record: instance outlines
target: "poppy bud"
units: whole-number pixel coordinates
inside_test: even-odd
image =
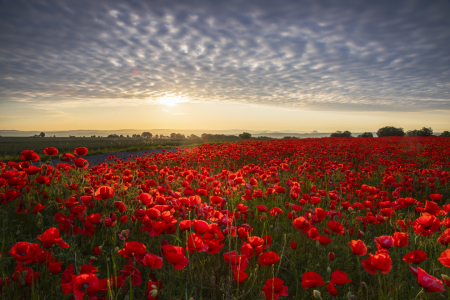
[[[25,277],[28,275],[28,270],[23,270],[22,272],[22,276]]]
[[[108,256],[107,261],[108,262],[112,261],[111,260]]]
[[[330,252],[329,255],[330,260],[333,261],[335,257],[334,253],[332,252]]]
[[[16,231],[16,235],[19,235],[20,234],[20,230],[19,229]]]
[[[360,230],[358,230],[358,236],[362,237],[361,238],[365,236],[365,235],[364,231]]]
[[[331,274],[331,272],[332,272],[330,267],[327,267],[327,273]]]
[[[118,247],[116,247],[114,251],[115,251],[117,254],[120,249],[119,247]]]
[[[367,246],[367,251],[370,252],[372,251],[372,247],[370,246],[371,245]]]
[[[320,291],[316,290],[314,290],[313,293],[313,295],[315,298],[322,299],[321,296],[321,295]]]
[[[450,277],[444,274],[441,274],[442,279],[445,281],[450,281]]]

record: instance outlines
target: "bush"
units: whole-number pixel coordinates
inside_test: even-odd
[[[421,137],[428,136],[432,136],[433,134],[433,130],[430,126],[429,128],[424,127],[420,130],[411,130],[407,131],[406,135],[409,136],[423,136]]]
[[[380,128],[377,132],[378,137],[398,136],[405,136],[405,132],[404,132],[403,128],[398,128],[391,126],[385,126],[387,127]]]
[[[440,137],[450,137],[450,132],[449,131],[445,131],[441,133]]]
[[[340,132],[342,131],[336,131],[336,132],[331,134],[330,137],[351,137],[351,132],[349,131]]]

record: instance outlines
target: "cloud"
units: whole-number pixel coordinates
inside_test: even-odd
[[[233,102],[314,110],[399,111],[450,110],[450,32],[449,3],[436,1],[344,1],[301,1],[203,1],[199,0],[161,1],[86,1],[30,1],[0,1],[0,103],[21,101],[24,105],[53,103],[58,106],[115,105],[125,104],[139,105],[140,101],[155,100],[167,94],[181,95],[193,102]]]

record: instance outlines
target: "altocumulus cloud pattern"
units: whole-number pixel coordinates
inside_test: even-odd
[[[192,1],[188,0],[138,1],[87,0],[67,1],[11,1],[0,1],[0,102],[54,103],[97,101],[149,101],[167,93],[181,95],[195,101],[237,102],[317,110],[401,111],[450,110],[450,5],[448,1],[266,1],[262,0],[248,1]]]

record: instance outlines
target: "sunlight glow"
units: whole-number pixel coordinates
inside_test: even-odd
[[[189,100],[188,99],[177,96],[173,96],[167,95],[158,99],[157,102],[160,104],[168,106],[174,106],[178,104],[178,103],[189,102]]]

